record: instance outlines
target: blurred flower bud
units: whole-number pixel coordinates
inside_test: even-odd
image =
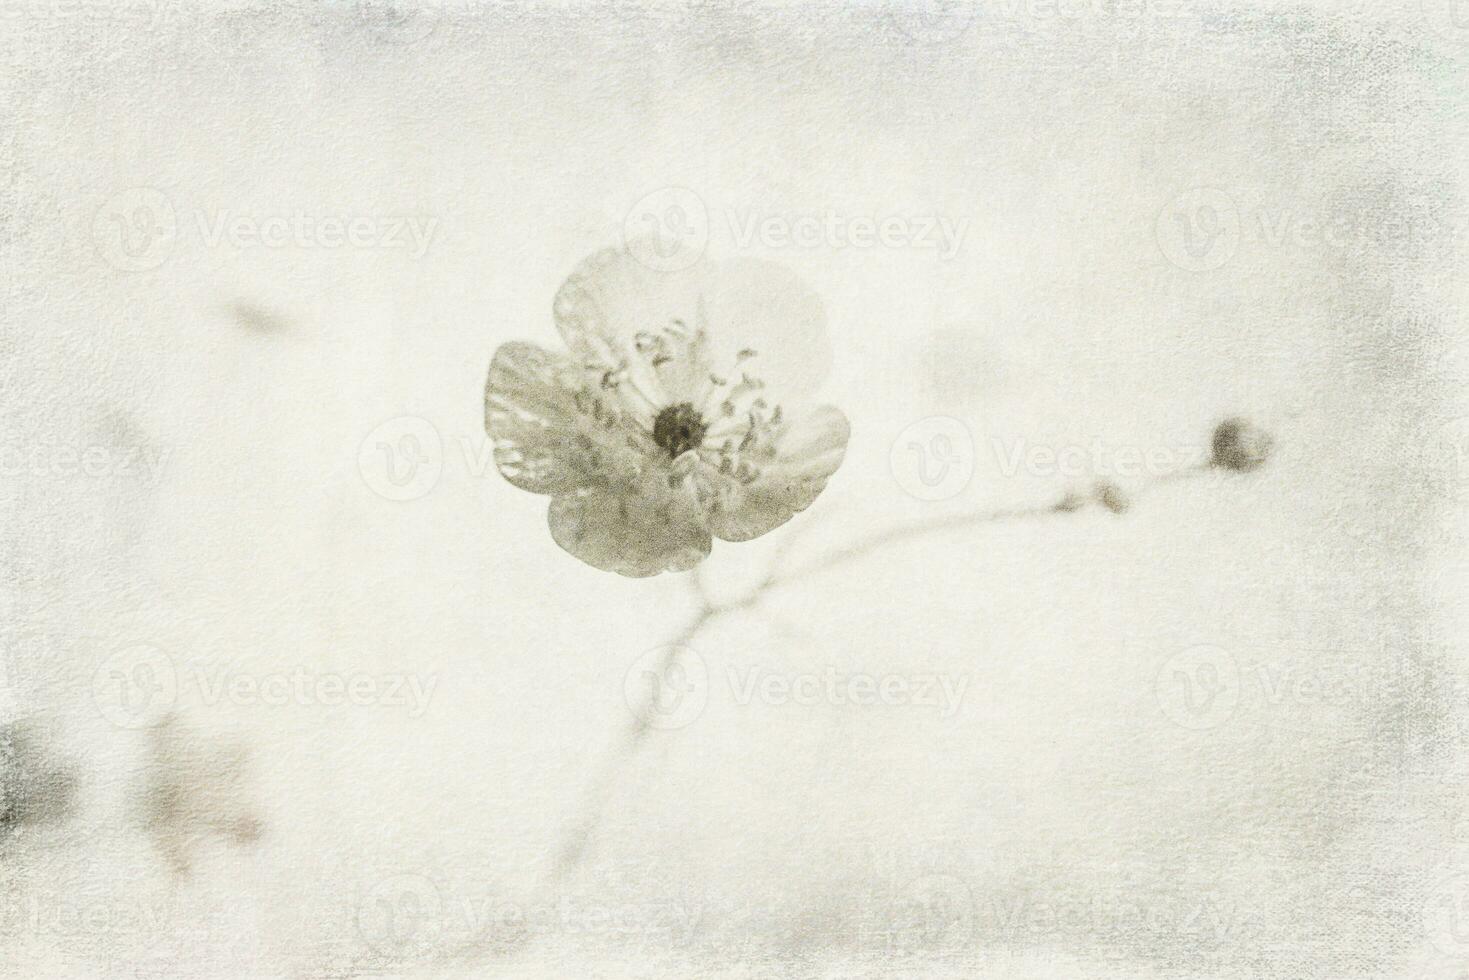
[[[1239,472],[1247,472],[1259,468],[1270,455],[1274,440],[1268,432],[1244,419],[1236,417],[1221,422],[1214,431],[1212,443],[1212,466]]]
[[[1057,512],[1070,513],[1080,510],[1086,503],[1085,499],[1079,494],[1073,491],[1068,493],[1053,507]]]
[[[1093,494],[1096,500],[1114,514],[1124,513],[1130,506],[1130,501],[1126,494],[1114,483],[1102,481],[1095,484],[1093,488]]]

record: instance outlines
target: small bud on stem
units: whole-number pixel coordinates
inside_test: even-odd
[[[1259,468],[1268,458],[1273,447],[1274,440],[1268,432],[1242,418],[1234,417],[1225,420],[1216,427],[1212,442],[1212,466],[1237,472],[1248,472]]]

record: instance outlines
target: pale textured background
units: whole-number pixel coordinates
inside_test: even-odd
[[[1463,350],[1466,25],[1456,29],[1450,2],[1281,5],[983,3],[969,24],[873,6],[421,10],[314,4],[123,7],[8,1],[0,39],[0,266],[3,270],[4,612],[0,972],[17,976],[773,976],[1462,977],[1469,972],[1469,815],[1464,803],[1463,504],[1469,493]],[[1004,471],[993,442],[1195,450],[1219,417],[1242,412],[1275,432],[1279,454],[1260,474],[1156,489],[1126,515],[1095,514],[918,539],[789,592],[771,616],[730,618],[700,638],[708,706],[685,728],[655,735],[620,780],[588,865],[558,890],[574,921],[543,912],[533,889],[598,759],[626,718],[624,674],[689,614],[684,582],[623,580],[574,563],[544,531],[544,501],[508,487],[485,462],[479,396],[490,353],[508,338],[554,343],[550,298],[577,260],[619,239],[638,201],[670,185],[692,189],[708,211],[710,256],[754,255],[786,263],[824,297],[834,358],[825,391],[854,421],[848,460],[811,514],[805,556],[872,528],[953,510],[1045,502],[1084,480]],[[960,707],[739,704],[725,678],[754,664],[778,672],[940,673],[968,684]],[[939,215],[968,228],[959,249],[740,247],[724,216],[829,211],[852,217]],[[427,250],[210,245],[198,221],[297,213],[436,221]],[[404,675],[433,688],[426,706],[222,703],[197,681],[225,667],[256,682],[275,674]],[[973,437],[973,481],[944,503],[914,500],[890,471],[889,450],[904,428],[934,414],[961,418]],[[1225,193],[1242,221],[1222,266],[1192,272],[1169,261],[1169,202],[1198,186]],[[439,435],[438,481],[417,500],[384,500],[370,466],[377,425],[408,414]],[[1224,650],[1234,711],[1204,729],[1182,728],[1164,665],[1202,643]],[[128,272],[110,216],[155,188],[178,221]],[[111,679],[139,645],[160,651],[173,695],[122,715]],[[717,546],[709,577],[722,587],[755,573],[777,535],[747,547]],[[67,452],[163,459],[158,469],[67,473]],[[1365,234],[1331,244],[1272,230],[1341,219]],[[1348,692],[1323,703],[1312,679]]]

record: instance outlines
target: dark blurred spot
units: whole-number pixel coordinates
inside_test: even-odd
[[[994,388],[999,379],[987,345],[977,325],[957,325],[934,328],[920,339],[923,379],[931,395],[939,404],[956,407],[966,407],[975,404],[985,390]]]
[[[1238,472],[1248,472],[1261,466],[1268,458],[1273,448],[1273,439],[1268,432],[1244,419],[1236,417],[1227,419],[1218,425],[1212,439],[1212,462],[1214,466]]]
[[[51,754],[43,731],[25,722],[16,722],[0,727],[0,836],[20,825],[42,824],[61,820],[71,811],[77,781],[70,768]]]
[[[415,43],[424,39],[434,30],[435,20],[422,5],[396,0],[359,0],[352,9],[358,26],[380,42],[398,45]]]
[[[237,325],[248,332],[266,335],[282,333],[289,330],[289,323],[273,311],[245,300],[234,300],[227,309]]]
[[[1102,481],[1096,484],[1093,489],[1094,496],[1099,503],[1112,513],[1117,514],[1123,513],[1130,507],[1130,500],[1121,488],[1114,483]]]
[[[261,837],[264,823],[255,811],[250,795],[247,747],[235,740],[202,734],[187,728],[172,714],[149,731],[148,766],[142,798],[143,820],[174,874],[186,875],[192,869],[194,848],[212,837],[235,847],[252,843]]]

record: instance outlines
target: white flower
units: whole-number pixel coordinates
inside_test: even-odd
[[[608,249],[591,256],[571,275],[555,297],[553,314],[569,354],[521,342],[504,343],[495,353],[485,389],[485,422],[501,475],[518,488],[550,496],[549,531],[562,548],[596,568],[636,577],[691,569],[709,554],[713,537],[742,542],[771,531],[811,504],[844,458],[850,428],[842,411],[827,405],[804,411],[765,388],[758,352],[720,335],[754,323],[787,322],[793,331],[820,303],[769,264],[744,264],[768,272],[757,290],[742,280],[736,290],[720,284],[717,268],[707,262],[678,273],[653,272],[636,261],[628,250]]]

